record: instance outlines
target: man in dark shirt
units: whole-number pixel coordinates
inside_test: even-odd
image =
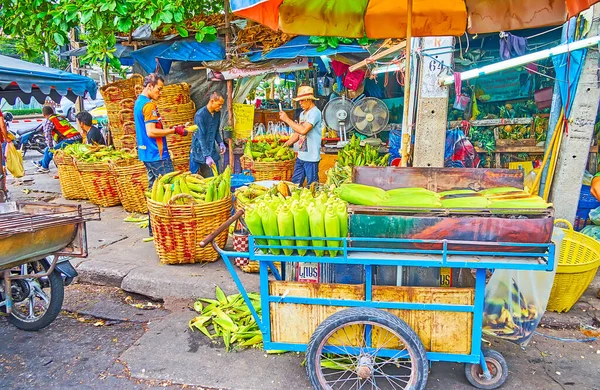
[[[83,132],[83,134],[86,138],[87,144],[93,144],[106,145],[105,139],[100,131],[97,127],[92,125],[92,117],[90,113],[86,111],[82,111],[76,114],[76,121],[79,127]]]
[[[204,177],[208,177],[212,176],[211,166],[216,165],[220,155],[224,154],[226,149],[220,133],[220,111],[224,103],[224,98],[222,94],[218,92],[213,92],[207,105],[196,112],[194,122],[199,128],[193,135],[190,157],[190,171],[193,173],[199,173]],[[216,148],[218,143],[219,149]]]

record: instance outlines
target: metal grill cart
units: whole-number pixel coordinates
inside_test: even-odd
[[[465,373],[470,383],[480,389],[493,389],[502,385],[508,377],[507,364],[502,355],[495,351],[482,349],[481,345],[486,277],[487,269],[552,271],[555,266],[555,247],[545,235],[533,238],[533,242],[503,241],[487,236],[476,239],[453,239],[442,236],[436,239],[379,237],[387,229],[378,229],[365,236],[356,237],[355,232],[366,233],[367,229],[351,228],[354,222],[363,227],[366,210],[354,211],[350,209],[350,238],[322,239],[340,242],[340,251],[336,257],[315,257],[310,251],[307,256],[267,255],[269,248],[328,250],[327,247],[278,246],[258,245],[256,239],[273,237],[249,237],[249,251],[245,253],[225,251],[213,244],[220,254],[262,331],[265,349],[306,352],[306,368],[311,383],[315,389],[425,389],[430,361],[465,363]],[[398,267],[413,269],[450,269],[474,274],[474,283],[456,287],[425,286],[405,283],[405,279],[397,277],[397,283],[390,283],[389,278],[377,279],[377,273],[382,269]],[[230,261],[231,257],[246,257],[260,263],[260,287],[262,318],[257,315]],[[272,262],[318,263],[320,270],[326,269],[315,283],[284,280]],[[540,215],[539,211],[523,210],[518,219],[505,216],[509,210],[488,211],[490,220],[503,219],[508,227],[522,221],[553,223],[552,213]],[[372,216],[385,214],[386,222],[378,219],[377,224],[395,224],[406,219],[407,210],[373,209]],[[342,283],[336,282],[339,271],[336,267],[361,269],[354,281]],[[240,210],[214,233],[202,241],[204,246],[243,214]],[[409,210],[420,218],[438,217],[449,210]],[[474,216],[460,213],[446,217],[458,220]],[[481,211],[475,218],[484,218],[485,211]],[[497,226],[492,223],[483,226]],[[274,278],[269,277],[270,269]]]

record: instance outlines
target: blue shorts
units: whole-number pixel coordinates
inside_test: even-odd
[[[310,186],[314,182],[318,182],[318,170],[319,162],[306,162],[298,158],[296,161],[293,174],[292,181],[295,184],[302,186],[306,178],[306,186]]]

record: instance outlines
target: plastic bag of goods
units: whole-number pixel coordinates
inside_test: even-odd
[[[579,232],[581,233],[588,236],[593,238],[598,241],[600,241],[600,226],[589,225],[585,227]],[[589,213],[591,217],[592,212],[596,210],[592,210],[593,211]]]
[[[486,287],[485,293],[483,329],[484,334],[492,335],[525,347],[533,335],[546,309],[554,280],[556,266],[553,271],[507,270],[501,269],[494,271]],[[558,260],[558,251],[565,233],[559,229],[554,229],[552,239],[556,249],[555,253],[556,263]]]
[[[21,152],[17,150],[12,142],[8,142],[6,145],[6,166],[10,172],[15,178],[19,178],[24,176],[23,159]]]
[[[600,225],[600,207],[593,209],[589,212],[589,217],[593,224],[596,225]]]

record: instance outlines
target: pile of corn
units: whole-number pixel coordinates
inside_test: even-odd
[[[262,335],[257,324],[241,294],[237,294],[226,296],[222,290],[217,286],[216,289],[216,299],[199,299],[194,304],[194,309],[199,315],[189,321],[189,326],[191,330],[198,330],[211,339],[215,339],[222,338],[228,352],[233,348],[238,349],[243,349],[254,346],[259,347],[262,342]],[[250,299],[259,316],[261,315],[260,296],[255,293],[247,293]]]
[[[151,193],[146,193],[147,197],[154,201],[165,204],[174,196],[180,194],[186,194],[190,195],[199,203],[206,203],[218,201],[230,196],[231,170],[229,165],[221,175],[217,175],[213,177],[207,178],[194,174],[188,172],[184,173],[180,171],[172,172],[159,177],[153,184]],[[181,199],[177,201],[185,202],[185,200]]]
[[[74,157],[76,160],[84,162],[95,162],[116,161],[133,158],[136,156],[121,150],[115,150],[112,146],[92,145],[77,143],[66,146],[63,150],[65,154]]]
[[[351,204],[367,206],[388,206],[408,208],[460,208],[483,209],[545,209],[553,206],[541,198],[519,189],[511,187],[505,187],[493,188],[477,192],[469,189],[448,191],[439,194],[422,188],[401,188],[388,191],[375,187],[351,183],[347,183],[340,186],[336,191],[337,195],[343,200]]]
[[[283,249],[283,253],[288,256],[296,251],[301,256],[307,255],[308,249],[314,250],[315,255],[321,257],[327,251],[331,257],[335,257],[338,253],[341,241],[326,241],[321,238],[335,238],[346,237],[348,233],[348,219],[346,203],[330,193],[326,192],[315,193],[307,188],[296,190],[287,198],[281,195],[274,196],[267,194],[252,208],[246,210],[245,222],[252,235],[259,236],[287,237],[283,238],[261,239],[257,239],[256,244],[261,245],[298,247]],[[268,248],[273,255],[279,255],[282,251],[278,248]],[[320,249],[311,249],[327,246],[328,250]],[[293,237],[298,239],[289,239]]]
[[[244,155],[258,162],[271,162],[291,160],[296,157],[294,151],[290,148],[282,144],[276,140],[269,142],[256,142],[248,141],[244,149]]]
[[[378,166],[388,166],[389,154],[382,156],[379,155],[379,149],[367,144],[363,146],[360,145],[361,141],[354,134],[349,142],[342,150],[338,152],[338,158],[337,162],[341,167],[348,166],[352,167],[355,166],[369,166],[373,167]]]

